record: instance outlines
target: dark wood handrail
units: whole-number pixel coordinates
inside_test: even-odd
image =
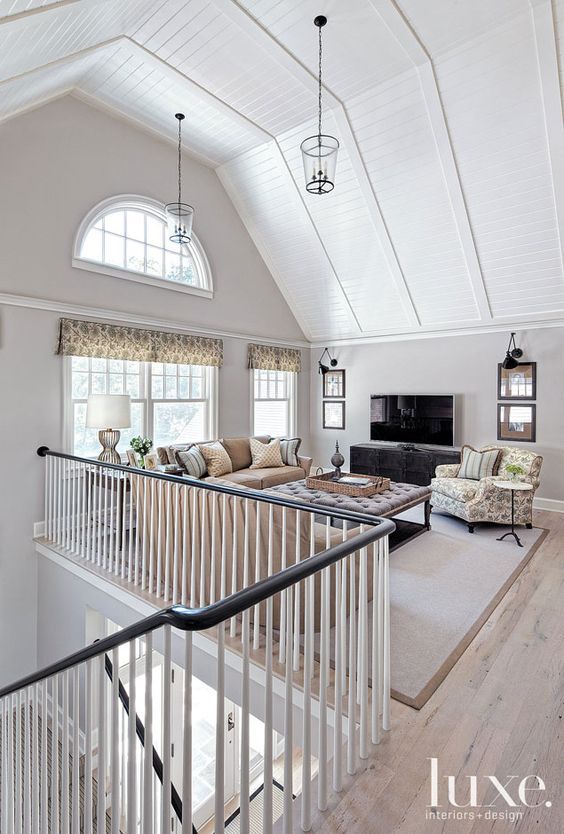
[[[223,599],[200,609],[192,609],[182,605],[175,605],[157,612],[103,639],[9,685],[0,690],[0,698],[66,670],[109,651],[117,646],[144,635],[164,625],[169,625],[184,631],[203,631],[225,622],[258,604],[350,555],[391,534],[395,529],[395,524],[390,519],[380,519],[376,525],[320,553],[313,555]]]

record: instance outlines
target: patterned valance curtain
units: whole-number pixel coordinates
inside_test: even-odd
[[[301,353],[299,349],[280,347],[258,344],[249,344],[248,349],[248,366],[250,369],[269,370],[274,370],[298,373],[301,371]]]
[[[137,328],[62,318],[60,324],[57,354],[138,361],[160,362],[214,366],[219,367],[223,364],[223,340],[217,339]]]

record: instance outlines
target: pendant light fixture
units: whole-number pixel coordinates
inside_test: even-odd
[[[178,113],[174,115],[178,122],[178,197],[177,201],[166,204],[164,208],[167,220],[169,240],[180,245],[189,243],[191,238],[194,210],[192,206],[182,202],[182,171],[181,148],[181,125],[186,115]]]
[[[505,358],[501,366],[506,370],[513,369],[519,365],[518,360],[522,358],[523,354],[523,350],[517,347],[515,341],[515,333],[512,331],[510,338]]]
[[[322,133],[322,28],[327,24],[327,17],[320,15],[314,18],[314,25],[318,27],[319,47],[318,102],[318,134],[305,139],[300,145],[302,154],[307,192],[314,194],[323,194],[332,191],[334,187],[337,156],[339,145],[337,138]]]

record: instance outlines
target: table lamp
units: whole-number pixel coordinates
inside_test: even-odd
[[[131,426],[131,404],[129,395],[120,395],[97,394],[88,396],[86,419],[86,427],[99,429],[98,437],[103,449],[97,460],[109,463],[121,463],[120,454],[115,450],[120,438],[120,428],[126,428]]]

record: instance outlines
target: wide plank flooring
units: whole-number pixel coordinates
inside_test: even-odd
[[[501,834],[507,832],[547,834],[564,834],[564,514],[536,512],[534,524],[549,529],[549,535],[450,674],[420,712],[392,700],[392,730],[333,805],[330,813],[317,818],[322,834]],[[469,775],[478,776],[478,801],[484,806],[494,802],[493,808],[457,808],[448,804],[446,775],[456,776],[457,803],[468,803]],[[458,812],[460,818],[430,819],[431,784],[429,756],[439,759],[439,812]],[[520,780],[533,773],[543,778],[547,791],[526,793],[528,804],[540,803],[538,807],[525,807],[520,801],[517,791]],[[514,775],[507,788],[517,807],[512,807],[500,797],[487,775],[495,776],[503,786]]]

